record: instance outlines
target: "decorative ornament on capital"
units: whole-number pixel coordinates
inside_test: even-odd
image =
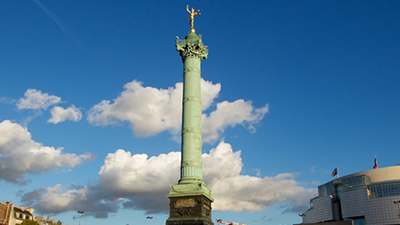
[[[191,28],[188,35],[186,36],[184,40],[180,40],[177,36],[176,43],[176,47],[177,51],[179,51],[182,58],[182,62],[184,62],[185,58],[190,57],[195,57],[201,60],[202,62],[202,59],[207,59],[208,54],[208,50],[207,46],[204,45],[202,41],[202,36],[195,33],[195,29],[193,28],[194,24],[194,17],[198,15],[201,15],[199,9],[197,12],[192,8],[190,12],[188,4],[186,10],[190,13],[189,26],[190,24]]]

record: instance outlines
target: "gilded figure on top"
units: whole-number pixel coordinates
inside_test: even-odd
[[[194,17],[198,15],[202,15],[200,14],[200,10],[199,9],[196,13],[195,11],[192,7],[191,12],[189,9],[189,5],[187,5],[187,10],[190,14],[190,17],[189,24],[191,27],[191,31],[194,31],[194,27],[193,29],[194,23]]]

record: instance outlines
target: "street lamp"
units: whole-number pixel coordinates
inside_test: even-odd
[[[149,219],[149,225],[150,225],[151,219],[153,219],[153,217],[152,216],[148,216],[147,219]]]
[[[80,214],[79,219],[79,225],[82,223],[80,223],[81,219],[82,215],[83,215],[84,211],[79,211],[76,213]]]

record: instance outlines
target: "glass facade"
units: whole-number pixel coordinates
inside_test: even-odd
[[[354,219],[353,222],[354,225],[365,225],[366,223],[365,222],[365,218],[361,218],[357,219]]]
[[[343,220],[348,221],[346,220],[351,220],[353,221],[353,225],[366,225],[365,218],[363,217],[362,218],[348,219],[346,218]]]
[[[367,187],[371,182],[371,178],[365,175],[359,175],[361,176],[357,176],[346,178],[342,180],[342,184],[340,190],[340,192],[344,192],[362,189],[367,189]]]
[[[327,194],[326,185],[320,185],[322,186],[318,186],[318,189],[319,197],[323,197],[328,195]]]
[[[318,196],[313,198],[310,200],[310,208],[312,209],[314,205],[314,200],[320,198]]]
[[[400,196],[400,180],[398,181],[387,182],[381,183],[377,183],[369,185],[368,188],[371,192],[372,194],[372,198],[378,198],[394,196]]]
[[[337,198],[341,199],[340,198],[340,191],[341,185],[337,185],[335,186],[336,190]]]
[[[329,182],[324,185],[322,185],[318,187],[319,197],[333,196],[335,196],[334,193],[334,184],[333,182]]]

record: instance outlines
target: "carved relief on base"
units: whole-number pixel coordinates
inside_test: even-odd
[[[211,201],[207,198],[203,196],[188,196],[184,197],[170,197],[170,216],[169,220],[193,219],[197,220],[199,219],[203,219],[212,223],[211,220]]]

